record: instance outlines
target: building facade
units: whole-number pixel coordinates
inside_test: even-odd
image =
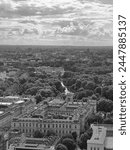
[[[86,116],[93,111],[95,111],[95,105],[97,104],[90,102],[85,103],[77,102],[68,102],[68,103],[62,100],[56,99],[54,99],[51,101],[46,105],[39,105],[36,109],[36,110],[25,115],[21,115],[20,117],[14,117],[11,125],[12,129],[16,129],[20,131],[21,133],[25,133],[26,136],[32,137],[35,131],[39,130],[40,131],[45,135],[49,130],[53,130],[58,136],[61,136],[65,134],[69,134],[76,131],[79,136],[80,132],[84,126],[84,121]]]
[[[113,150],[113,138],[112,136],[108,136],[107,133],[108,131],[108,133],[111,132],[111,128],[112,129],[108,124],[108,127],[105,123],[105,125],[92,125],[93,133],[93,134],[90,140],[87,141],[87,150]]]
[[[1,112],[0,115],[0,128],[7,127],[11,127],[11,123],[14,117],[18,117],[20,115],[28,112],[31,111],[31,108],[34,108],[35,104],[35,101],[29,98],[11,97],[7,96],[9,97],[0,97],[0,107],[1,105],[0,112]]]

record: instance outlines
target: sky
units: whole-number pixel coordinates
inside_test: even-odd
[[[113,0],[0,0],[0,45],[7,45],[5,44],[12,45],[59,45],[90,46],[112,46],[113,36]]]

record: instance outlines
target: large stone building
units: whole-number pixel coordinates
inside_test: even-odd
[[[87,150],[113,150],[113,135],[111,134],[113,131],[113,127],[110,125],[92,125],[93,133],[93,134],[90,140],[87,141]]]
[[[30,138],[26,137],[23,133],[21,136],[15,137],[6,142],[6,145],[7,149],[5,150],[54,150],[54,144],[58,139],[58,137],[54,136],[52,136],[44,138]]]
[[[34,100],[31,98],[25,98],[13,96],[8,96],[4,97],[0,97],[0,128],[7,127],[7,128],[11,127],[11,123],[13,118],[25,113],[25,112],[30,111],[31,111],[32,107],[33,109],[34,107],[36,104],[35,105],[35,100]]]
[[[96,103],[93,101],[83,102],[85,103],[79,102],[68,102],[58,99],[54,99],[50,101],[47,104],[41,103],[35,107],[35,111],[34,109],[33,111],[20,116],[21,117],[14,117],[11,125],[12,129],[16,129],[20,131],[21,133],[25,133],[26,136],[31,137],[32,137],[35,131],[38,130],[39,130],[45,134],[49,131],[47,130],[53,130],[58,136],[62,136],[62,135],[71,133],[75,131],[76,131],[78,135],[80,132],[84,127],[84,121],[86,116],[93,111],[96,111]]]

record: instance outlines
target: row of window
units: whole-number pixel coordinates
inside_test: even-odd
[[[95,147],[91,147],[91,150],[100,150],[98,146],[97,148]]]
[[[68,112],[53,112],[51,113],[55,113],[57,115],[71,115],[72,113],[73,112],[66,113]],[[51,112],[48,113],[49,115],[50,113]]]
[[[43,128],[41,127],[47,128],[51,128],[49,127],[56,128],[71,128],[71,124],[50,124],[52,125],[48,124],[45,124],[41,125],[43,124],[38,125],[38,123],[34,124],[35,123],[19,123],[19,126],[22,127],[38,127]],[[14,127],[16,127],[16,125],[14,122]],[[75,125],[75,130],[77,127],[77,125]]]
[[[30,133],[30,134],[35,132],[37,130],[33,129],[24,129],[24,128],[20,130],[21,132],[26,133]],[[55,133],[60,134],[67,134],[71,133],[71,131],[65,130],[55,130]],[[47,130],[41,130],[41,132],[46,133],[47,133]]]

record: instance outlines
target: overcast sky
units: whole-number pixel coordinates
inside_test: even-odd
[[[0,0],[0,44],[20,44],[28,45],[26,44],[33,45],[31,44],[38,45],[81,45],[85,46],[96,45],[112,45],[113,27],[113,5],[112,0]]]

